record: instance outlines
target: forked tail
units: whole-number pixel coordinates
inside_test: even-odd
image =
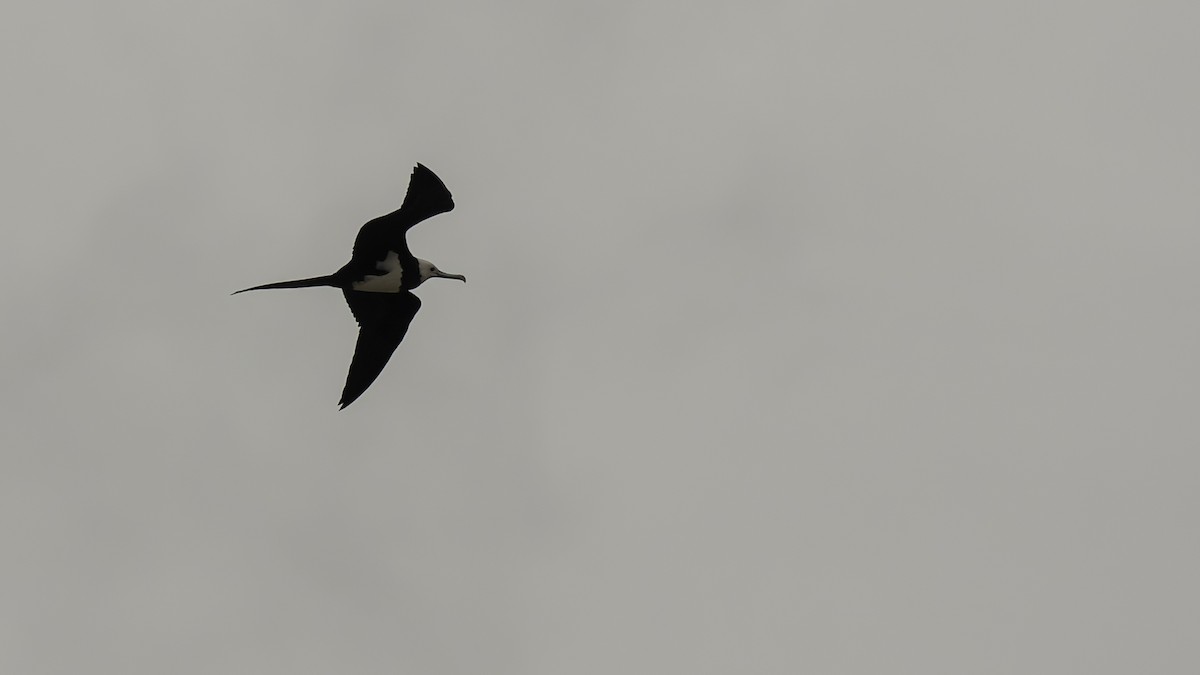
[[[236,294],[252,290],[273,289],[300,288],[306,287],[327,286],[338,286],[333,276],[322,276],[312,278],[271,283],[257,286],[236,291],[231,294]]]

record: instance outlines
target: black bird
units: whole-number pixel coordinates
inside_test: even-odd
[[[252,290],[328,286],[340,288],[360,328],[355,350],[339,405],[342,410],[356,400],[376,379],[403,338],[422,301],[410,291],[430,278],[439,277],[466,281],[464,276],[442,272],[431,262],[412,256],[406,241],[406,232],[418,223],[432,216],[452,210],[455,204],[443,182],[428,168],[418,163],[412,173],[405,198],[398,210],[371,220],[362,226],[355,241],[350,261],[332,275],[266,284],[237,291],[233,294]]]

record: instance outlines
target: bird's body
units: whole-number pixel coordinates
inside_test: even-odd
[[[250,290],[328,286],[340,288],[360,328],[354,355],[339,405],[343,409],[358,398],[377,377],[403,338],[422,302],[410,291],[428,279],[438,277],[465,280],[464,276],[444,273],[431,263],[413,256],[407,247],[406,236],[408,229],[427,218],[453,209],[454,205],[451,195],[439,178],[427,168],[418,163],[412,174],[408,190],[399,210],[372,220],[362,226],[355,242],[351,260],[335,273],[325,276],[266,284],[238,291],[234,294]]]
[[[359,280],[351,283],[352,290],[366,292],[396,292],[405,287],[405,266],[400,260],[399,252],[393,251],[388,251],[384,258],[376,263],[374,274],[366,274]],[[413,287],[411,280],[407,287]]]

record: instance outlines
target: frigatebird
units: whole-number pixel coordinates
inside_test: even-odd
[[[432,262],[412,256],[406,241],[406,231],[429,217],[452,210],[455,203],[443,182],[428,168],[418,163],[412,172],[406,195],[399,209],[371,220],[362,226],[355,241],[350,262],[331,275],[271,283],[240,290],[233,294],[252,290],[325,286],[340,288],[359,327],[357,342],[339,405],[342,410],[355,401],[376,379],[405,335],[410,324],[421,305],[420,299],[410,291],[429,279],[438,277],[466,281],[464,276],[442,272]]]

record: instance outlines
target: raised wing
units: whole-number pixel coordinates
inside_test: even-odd
[[[355,350],[339,405],[342,410],[352,403],[375,381],[402,340],[411,322],[421,305],[420,299],[410,292],[383,293],[342,290],[347,302],[360,328]]]
[[[430,217],[454,209],[454,203],[451,195],[440,178],[424,165],[418,163],[412,173],[405,198],[398,210],[374,219],[363,225],[356,239],[353,252],[354,259],[362,257],[373,261],[382,259],[389,250],[399,252],[403,258],[411,256],[405,238],[406,232],[416,224]]]

